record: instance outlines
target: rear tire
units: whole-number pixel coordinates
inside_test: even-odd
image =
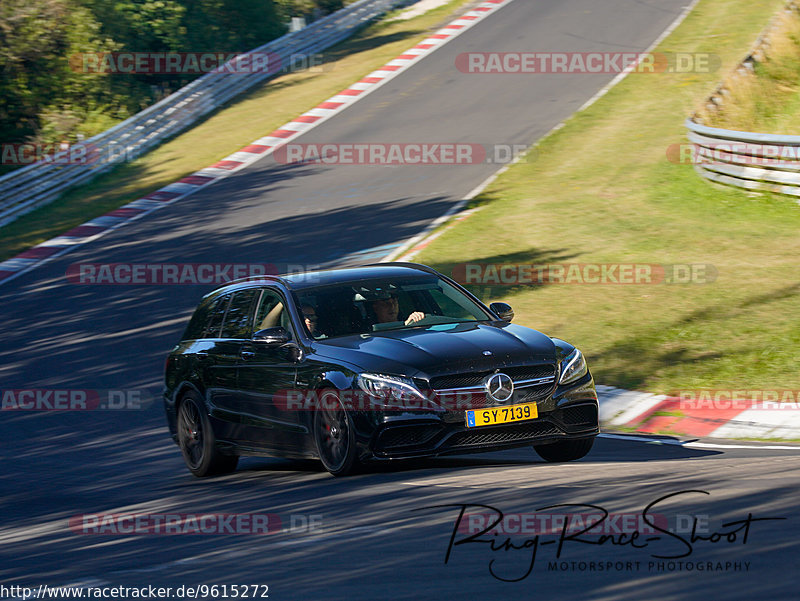
[[[335,476],[344,476],[352,474],[358,466],[356,454],[355,434],[352,420],[335,392],[326,392],[321,395],[318,409],[314,412],[313,421],[313,432],[316,448],[321,461],[326,470]]]
[[[177,425],[178,443],[188,469],[197,477],[204,477],[234,472],[238,463],[238,456],[223,455],[216,447],[216,440],[204,404],[198,394],[189,391],[181,400],[177,410]]]
[[[581,458],[588,454],[592,447],[594,442],[594,438],[584,438],[586,439],[566,440],[548,444],[533,445],[534,449],[541,458],[549,462],[564,462],[573,461]]]

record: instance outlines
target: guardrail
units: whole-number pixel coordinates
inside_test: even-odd
[[[766,191],[800,197],[800,136],[770,134],[722,129],[703,125],[700,114],[696,113],[684,123],[688,130],[688,138],[692,145],[690,155],[695,169],[700,176],[716,183],[738,187],[750,191]],[[767,61],[772,45],[772,37],[779,24],[780,13],[777,13],[759,36],[748,54],[738,65],[730,77],[753,77],[756,63]],[[719,84],[706,103],[706,112],[713,114],[728,101],[729,91],[727,80]],[[797,0],[787,0],[781,12],[800,12],[800,5]]]
[[[714,182],[733,186],[752,191],[767,191],[800,197],[800,135],[779,135],[720,129],[699,124],[687,118],[688,137],[693,146],[691,154],[695,169],[702,177]]]
[[[312,23],[300,31],[287,34],[255,49],[237,56],[215,72],[207,73],[165,98],[115,126],[67,150],[55,154],[48,160],[38,162],[14,171],[0,178],[0,228],[26,213],[55,200],[67,189],[90,180],[118,164],[109,158],[122,156],[127,161],[137,157],[176,134],[239,94],[290,67],[293,55],[307,55],[324,50],[346,38],[358,28],[391,9],[409,3],[409,0],[361,0]],[[247,72],[253,54],[269,53],[280,58],[280,66],[259,72]],[[90,159],[74,160],[81,155]]]

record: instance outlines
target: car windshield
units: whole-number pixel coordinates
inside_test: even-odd
[[[306,312],[316,313],[316,321],[310,328],[311,335],[317,339],[321,339],[399,329],[491,320],[491,316],[481,307],[455,287],[437,276],[427,275],[401,278],[352,281],[303,289],[296,293],[298,304]]]

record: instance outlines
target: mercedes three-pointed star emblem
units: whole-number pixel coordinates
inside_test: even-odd
[[[512,397],[514,389],[514,383],[509,375],[502,373],[497,373],[487,376],[483,381],[484,387],[488,395],[493,401],[501,403],[508,401]]]

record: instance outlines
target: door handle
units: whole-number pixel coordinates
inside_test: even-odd
[[[244,359],[250,359],[254,358],[256,355],[255,351],[242,350],[240,354],[240,356]]]

